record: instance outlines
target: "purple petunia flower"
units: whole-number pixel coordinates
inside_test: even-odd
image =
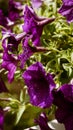
[[[23,48],[23,53],[19,55],[19,60],[21,61],[21,65],[22,69],[25,63],[33,53],[37,52],[37,51],[36,47],[39,46],[40,46],[40,38],[42,34],[43,27],[47,24],[53,21],[55,19],[53,18],[50,19],[38,17],[35,13],[33,9],[27,6],[25,7],[24,18],[25,22],[24,23],[23,28],[27,35],[23,42],[23,46],[22,44]],[[29,40],[32,40],[33,44],[31,47],[29,44]]]
[[[23,51],[24,52],[18,55],[20,56],[18,56],[21,63],[21,68],[23,68],[25,64],[25,63],[29,58],[32,54],[33,56],[33,52],[34,53],[37,51],[35,47],[30,46],[28,43],[30,39],[30,38],[26,36],[26,37],[23,41],[23,46],[22,44]]]
[[[0,8],[0,25],[1,25],[7,29],[11,29],[9,28],[14,25],[14,22],[13,22],[8,18],[9,17],[4,15],[2,10]]]
[[[7,89],[5,84],[2,78],[0,76],[0,93],[4,92],[8,92],[8,89]]]
[[[31,0],[31,1],[33,8],[38,8],[42,5],[43,1],[41,0]]]
[[[0,9],[0,25],[1,25],[7,28],[7,29],[11,29],[9,28],[14,25],[16,20],[23,18],[23,10],[24,6],[23,5],[22,6],[20,2],[16,2],[13,0],[9,0],[8,4],[8,8],[7,13],[4,13],[4,11]]]
[[[38,17],[35,13],[33,9],[27,6],[25,7],[24,16],[24,24],[23,29],[27,34],[31,35],[31,37],[32,41],[35,46],[39,46],[40,44],[40,38],[42,34],[43,28],[45,25],[55,20],[53,19],[55,18],[44,18]]]
[[[73,0],[63,0],[63,4],[59,10],[59,13],[64,16],[65,16],[68,22],[68,23],[73,22]]]
[[[10,32],[2,31],[3,37],[2,41],[2,45],[5,51],[7,50],[11,52],[17,51],[16,52],[18,51],[18,46],[21,41],[25,36],[26,34],[24,32],[20,34],[16,35],[15,34]]]
[[[32,65],[23,73],[22,77],[23,77],[28,88],[28,92],[30,97],[30,102],[34,105],[42,108],[46,108],[51,106],[52,104],[53,99],[52,92],[52,91],[55,86],[55,84],[53,80],[52,75],[48,73],[47,75],[45,71],[43,68],[42,64],[40,62],[36,62],[36,63]]]
[[[37,47],[39,46],[33,46],[29,44],[29,42],[31,39],[31,37],[27,36],[26,36],[23,41],[22,43],[23,45],[22,44],[23,52],[21,54],[20,53],[18,57],[21,63],[21,68],[23,68],[25,64],[25,63],[33,54],[37,52],[38,54],[38,52],[42,52],[46,51],[46,48],[45,48],[41,46]]]
[[[0,106],[0,130],[3,130],[4,122],[4,113],[2,108]]]
[[[5,51],[7,50],[11,52],[17,51],[18,49],[18,48],[19,40],[18,42],[15,38],[15,35],[9,32],[5,32],[5,34],[3,34],[2,45]]]
[[[18,61],[18,57],[16,60],[16,57],[12,54],[8,54],[8,52],[6,51],[4,51],[3,56],[2,68],[6,68],[4,69],[8,70],[8,78],[9,82],[12,82],[14,78],[14,74],[16,70]]]
[[[23,8],[21,7],[23,7],[20,2],[16,2],[13,0],[9,0],[9,7],[8,16],[11,21],[14,21],[18,19],[19,17],[20,19],[20,13],[22,12]]]
[[[65,84],[61,86],[57,91],[53,91],[54,101],[54,103],[58,108],[55,115],[57,119],[60,123],[64,123],[66,130],[73,130],[73,85],[69,84]]]
[[[16,70],[19,59],[16,53],[18,53],[18,46],[21,41],[22,40],[23,40],[26,34],[24,32],[20,34],[16,35],[10,32],[7,32],[3,31],[3,34],[2,45],[4,49],[3,56],[2,68],[6,68],[4,69],[8,70],[8,78],[9,82],[12,82],[14,77],[14,74]]]

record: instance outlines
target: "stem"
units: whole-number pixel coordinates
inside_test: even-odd
[[[62,52],[54,48],[49,48],[51,49],[47,48],[41,47],[36,47],[37,52],[43,52],[50,51],[54,51],[59,53]]]
[[[54,18],[45,18],[45,20],[43,20],[37,23],[38,26],[43,26],[54,21],[56,19]]]
[[[11,101],[11,98],[0,98],[0,101],[9,101],[7,102]]]
[[[19,104],[21,103],[17,100],[10,98],[0,98],[0,101],[5,101],[9,102],[13,101],[11,102],[15,102]]]
[[[56,16],[57,13],[57,0],[55,0],[53,6],[53,11]]]

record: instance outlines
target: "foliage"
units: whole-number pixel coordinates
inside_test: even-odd
[[[46,51],[39,52],[35,52],[26,62],[24,66],[25,67],[21,69],[19,66],[20,66],[20,63],[18,64],[17,69],[15,73],[13,82],[11,83],[8,82],[7,76],[8,72],[6,69],[2,68],[1,69],[1,65],[3,61],[2,57],[3,55],[4,49],[2,45],[2,38],[3,38],[2,34],[2,30],[4,29],[8,30],[4,26],[0,25],[0,78],[1,76],[9,92],[4,93],[0,93],[0,106],[6,111],[5,114],[4,130],[23,130],[34,125],[35,125],[34,120],[34,119],[38,117],[38,116],[41,112],[45,112],[47,114],[48,118],[48,120],[51,120],[55,118],[54,115],[56,107],[53,105],[49,108],[44,109],[42,108],[37,107],[30,104],[30,101],[27,89],[27,87],[24,82],[22,76],[23,72],[31,65],[38,61],[42,63],[47,74],[48,72],[50,73],[54,76],[54,80],[56,84],[57,87],[59,87],[65,83],[70,83],[73,77],[73,23],[69,23],[68,25],[66,18],[59,14],[58,11],[62,3],[62,1],[60,0],[45,0],[40,8],[36,9],[37,8],[34,9],[37,15],[40,16],[48,18],[53,18],[54,16],[55,20],[53,22],[48,24],[44,27],[43,32],[41,38],[41,44],[45,49],[46,47]],[[13,33],[17,34],[16,35],[22,32],[23,32],[22,25],[23,24],[25,23],[24,19],[18,19],[16,22],[16,23],[12,28]],[[22,0],[19,2],[23,5],[27,5],[26,4],[30,6],[31,5],[31,1],[26,0]],[[19,44],[18,50],[17,54],[21,54],[22,50],[22,44]],[[0,1],[0,8],[6,12],[7,10],[7,8],[3,8],[6,6],[2,6],[2,1]],[[32,43],[32,41],[30,41],[28,45],[33,46]],[[7,2],[7,1],[3,3],[8,7]]]

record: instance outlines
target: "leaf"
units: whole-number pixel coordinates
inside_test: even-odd
[[[73,51],[71,54],[71,60],[73,63]]]
[[[17,111],[15,124],[16,126],[20,120],[20,119],[22,116],[25,110],[25,105],[20,105],[18,110]]]
[[[70,65],[71,64],[65,64],[67,63],[63,64],[62,64],[64,69],[67,71],[69,77],[70,77],[72,73],[72,69]]]

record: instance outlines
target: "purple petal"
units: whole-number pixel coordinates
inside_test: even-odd
[[[59,11],[60,14],[66,17],[66,18],[68,22],[68,23],[73,22],[73,6],[66,5],[62,5],[62,6]]]
[[[71,115],[67,118],[65,122],[65,126],[66,130],[73,130],[73,112],[72,115]]]
[[[73,128],[73,124],[72,126],[73,120],[73,94],[72,90],[73,92],[72,88],[73,90],[73,85],[69,84],[65,84],[63,85],[57,90],[53,91],[54,100],[53,104],[54,103],[58,108],[56,112],[56,116],[57,120],[61,123],[64,123],[66,130],[72,130]]]
[[[9,19],[12,21],[14,21],[18,19],[20,15],[19,13],[22,11],[22,6],[20,2],[16,2],[13,0],[9,0]]]
[[[43,68],[42,64],[38,62],[32,65],[23,73],[22,77],[23,77],[28,88],[28,91],[30,98],[31,103],[36,106],[43,108],[46,108],[51,106],[53,99],[52,93],[51,93],[53,89],[55,86],[55,84],[51,75],[52,74],[46,74],[45,70]]]
[[[68,101],[73,102],[73,85],[69,84],[65,84],[60,88],[62,89],[60,89],[64,96],[64,99],[65,97]]]
[[[24,38],[26,34],[24,32],[16,35],[13,33],[6,31],[2,31],[3,37],[2,41],[2,45],[5,51],[7,51],[5,50],[15,53],[13,52],[18,52],[18,46],[23,38]]]
[[[25,32],[32,35],[32,40],[34,45],[39,45],[40,43],[40,36],[42,32],[42,28],[40,27],[39,29],[36,22],[34,18],[35,16],[35,15],[34,13],[33,15],[31,11],[34,11],[30,8],[27,7],[27,6],[25,7],[24,18],[25,22],[23,28]],[[30,9],[31,9],[31,10],[30,10]]]
[[[20,42],[21,41],[17,41],[14,34],[13,34],[9,32],[3,32],[6,34],[3,34],[2,45],[5,51],[7,50],[11,52],[17,51],[18,50],[18,46]]]
[[[48,125],[47,121],[48,123],[48,119],[45,113],[41,113],[38,119],[35,120],[35,123],[39,125],[41,130],[52,130]]]
[[[43,28],[45,25],[53,21],[55,19],[50,20],[50,19],[38,17],[35,13],[33,9],[27,6],[25,7],[24,16],[24,21],[23,30],[29,35],[31,35],[32,39],[31,37],[32,41],[32,44],[33,42],[34,46],[39,46],[41,42],[40,43],[40,38],[42,34]]]
[[[29,59],[31,55],[34,55],[32,54],[36,52],[34,51],[36,51],[34,47],[32,47],[28,44],[29,40],[29,36],[28,38],[27,36],[23,42],[23,53],[19,55],[19,59],[21,63],[21,68],[23,68],[25,64],[25,62]]]
[[[2,68],[6,68],[4,69],[8,70],[8,78],[9,82],[12,82],[14,78],[14,74],[16,70],[17,66],[17,64],[18,60],[14,58],[11,54],[8,54],[8,52],[4,52],[3,55],[3,57]]]
[[[72,6],[73,4],[73,0],[63,0],[63,3],[66,5]]]
[[[33,8],[38,8],[42,5],[43,1],[41,0],[31,0],[31,1]]]

